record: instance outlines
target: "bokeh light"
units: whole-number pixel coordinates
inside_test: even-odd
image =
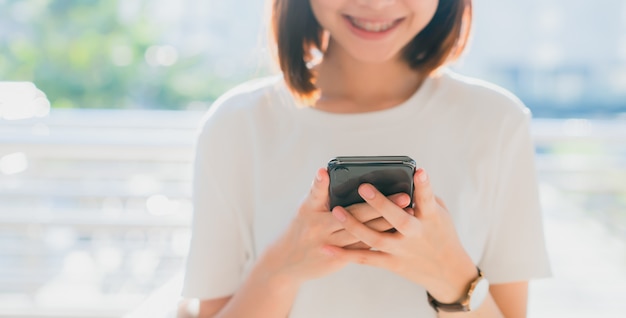
[[[13,120],[26,119],[36,117],[43,117],[48,115],[50,111],[50,103],[43,92],[36,87],[32,82],[0,82],[0,119]]]
[[[0,173],[7,175],[11,175],[21,173],[27,170],[28,166],[28,159],[25,153],[17,152],[18,153],[13,153],[0,157]]]

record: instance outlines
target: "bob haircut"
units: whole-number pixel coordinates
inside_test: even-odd
[[[295,96],[301,100],[309,103],[315,101],[319,93],[315,83],[315,74],[308,66],[314,59],[314,50],[324,53],[324,31],[316,19],[311,8],[309,0],[272,0],[270,23],[270,42],[275,51],[275,56],[288,87]],[[472,7],[471,0],[439,0],[438,6],[432,19],[420,33],[404,47],[403,57],[412,68],[424,74],[430,74],[447,63],[455,60],[460,56],[468,42],[472,17]]]

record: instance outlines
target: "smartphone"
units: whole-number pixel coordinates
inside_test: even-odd
[[[329,197],[330,195],[330,208],[331,210],[336,206],[346,207],[357,203],[365,202],[358,192],[358,187],[364,183],[370,183],[386,196],[403,192],[408,194],[411,198],[411,202],[409,206],[413,205],[412,199],[414,186],[413,183],[413,177],[416,167],[415,161],[411,158],[407,156],[344,156],[331,159],[328,163],[328,171],[330,178]]]

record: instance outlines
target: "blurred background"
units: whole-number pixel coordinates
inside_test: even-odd
[[[263,0],[107,0],[0,0],[0,317],[171,317],[180,292],[180,277],[189,238],[191,165],[195,129],[201,116],[223,91],[245,80],[271,74],[268,51],[264,48]],[[530,317],[622,317],[626,309],[623,299],[626,288],[626,0],[583,1],[579,0],[475,0],[474,38],[469,51],[453,69],[494,82],[516,93],[534,113],[533,125],[548,247],[555,277],[531,283]]]

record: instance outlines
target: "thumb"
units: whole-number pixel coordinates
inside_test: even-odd
[[[322,210],[329,211],[329,177],[326,168],[320,168],[317,172],[311,187],[309,195],[306,198],[304,204],[308,207],[315,210]]]
[[[437,203],[430,184],[428,175],[423,169],[419,169],[414,176],[415,189],[414,190],[414,202],[418,211],[419,211],[420,215],[424,215],[424,213],[428,213],[430,211],[435,211],[436,209]]]

